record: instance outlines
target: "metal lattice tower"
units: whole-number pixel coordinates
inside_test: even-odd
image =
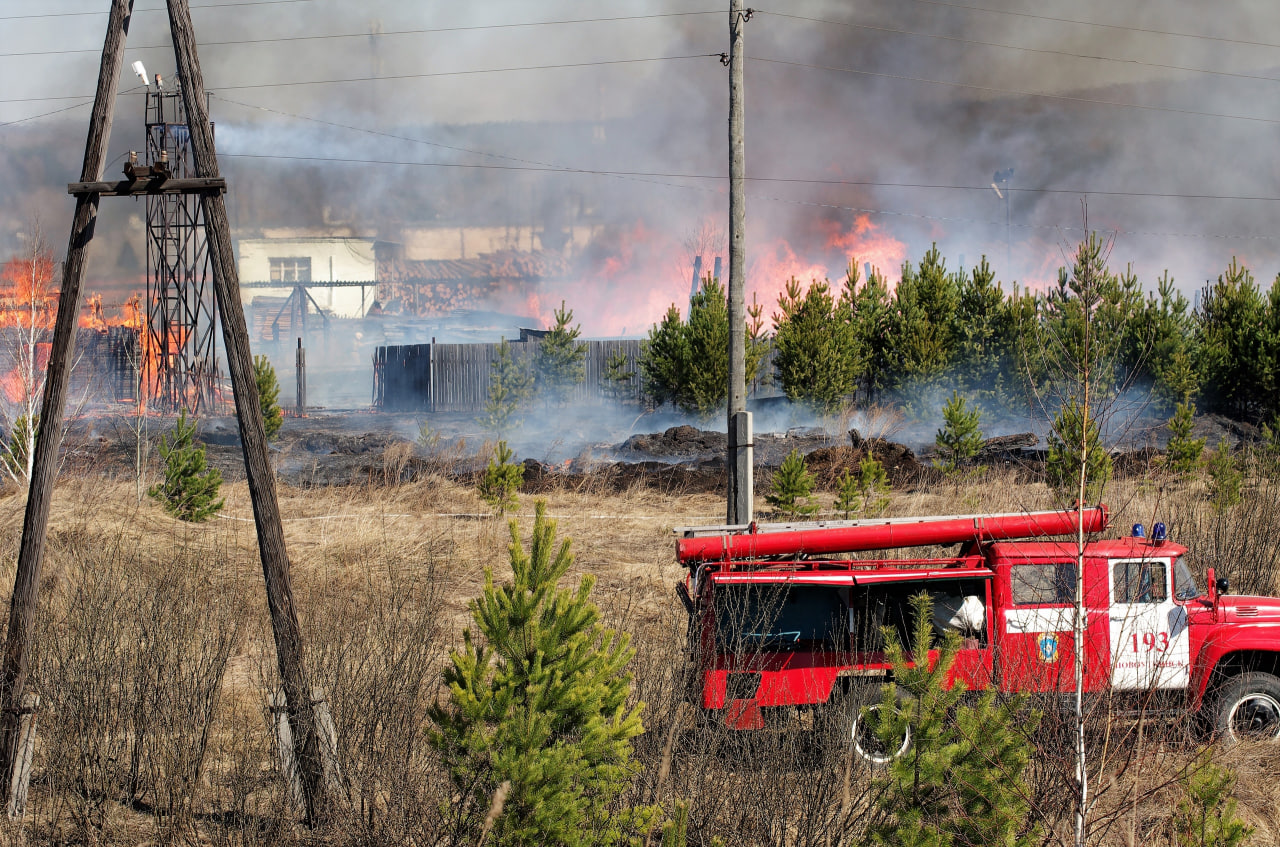
[[[165,411],[189,410],[195,413],[218,412],[220,375],[217,356],[217,311],[210,281],[209,258],[201,200],[193,194],[170,194],[147,196],[147,290],[148,318],[142,348],[145,360],[139,377],[152,406]],[[189,133],[179,83],[169,83],[166,89],[157,74],[155,87],[146,93],[147,164],[153,168],[167,168],[174,178],[193,177]]]

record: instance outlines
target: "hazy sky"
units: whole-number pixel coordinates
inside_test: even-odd
[[[821,268],[841,263],[824,245],[856,228],[859,213],[915,260],[935,239],[953,262],[989,254],[1001,278],[1046,279],[1081,225],[1081,199],[1087,195],[1090,225],[1119,232],[1112,263],[1133,262],[1148,286],[1165,267],[1190,291],[1240,254],[1266,283],[1280,270],[1277,199],[1280,195],[1273,153],[1279,122],[1280,4],[1263,0],[1211,6],[1202,0],[1076,1],[771,0],[747,26],[748,169],[751,176],[816,182],[753,182],[748,189],[753,245],[768,250],[784,239]],[[728,49],[725,5],[685,0],[596,0],[351,3],[327,0],[249,4],[210,0],[227,6],[192,10],[228,174],[239,153],[490,163],[525,158],[557,166],[713,177],[725,173],[726,72],[714,57],[684,58]],[[76,177],[89,106],[24,121],[72,105],[92,93],[108,4],[57,0],[39,3],[0,2],[0,125],[0,164],[0,250],[32,206],[60,232],[70,211],[64,184]],[[723,182],[672,177],[641,180],[591,176],[612,220],[640,217],[675,240],[723,213]],[[125,66],[140,58],[151,72],[171,73],[173,62],[161,0],[138,0]],[[435,141],[461,137],[455,125],[530,122],[476,155],[361,133],[360,128]],[[539,122],[608,122],[628,128],[582,146],[538,128]],[[136,146],[141,103],[136,94],[120,99],[112,157]],[[431,182],[420,170],[370,165],[370,183]],[[994,170],[1014,168],[1009,208],[988,188]],[[17,148],[51,150],[39,171]],[[582,177],[550,176],[547,185],[580,185]],[[631,18],[624,20],[510,26],[588,18]],[[138,79],[126,71],[121,90],[137,87]]]

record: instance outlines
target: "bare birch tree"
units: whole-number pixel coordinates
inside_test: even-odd
[[[19,485],[25,485],[30,478],[45,378],[48,350],[44,337],[53,325],[58,292],[55,286],[56,260],[37,219],[32,220],[23,236],[24,246],[20,253],[5,264],[0,272],[3,288],[0,293],[0,421],[5,433],[0,453],[5,472]]]

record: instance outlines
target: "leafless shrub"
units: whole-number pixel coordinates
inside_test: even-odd
[[[1275,594],[1280,587],[1280,510],[1275,506],[1280,500],[1280,479],[1254,478],[1243,490],[1240,504],[1219,511],[1214,509],[1198,486],[1184,486],[1175,491],[1169,500],[1169,529],[1171,537],[1188,546],[1196,571],[1213,566],[1218,576],[1228,577],[1233,592],[1251,594]]]
[[[441,627],[442,588],[430,561],[419,570],[405,569],[384,580],[386,569],[369,565],[369,583],[355,590],[332,592],[310,598],[306,640],[313,683],[324,692],[337,730],[337,758],[346,799],[334,820],[342,842],[371,843],[429,843],[433,840],[439,807],[448,794],[427,737],[426,708],[437,695],[446,646]]]
[[[36,783],[44,801],[34,803],[51,835],[90,840],[109,837],[126,807],[150,810],[155,827],[169,835],[190,829],[199,798],[207,747],[228,657],[237,635],[237,608],[205,559],[179,547],[164,570],[156,571],[115,545],[84,548],[65,597],[52,597],[36,682],[42,702],[38,713],[41,744],[36,763]]]

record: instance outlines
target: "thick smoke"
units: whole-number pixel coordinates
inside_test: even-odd
[[[1000,280],[1040,284],[1052,279],[1082,232],[1086,201],[1088,227],[1119,232],[1110,262],[1117,271],[1129,263],[1148,287],[1166,267],[1190,294],[1238,255],[1265,283],[1280,267],[1273,200],[1204,200],[1184,195],[1272,196],[1277,176],[1270,152],[1274,123],[1188,114],[1195,112],[1274,119],[1270,94],[1280,65],[1274,48],[1134,31],[1165,30],[1249,41],[1280,23],[1275,4],[1252,1],[1206,19],[1203,4],[1187,0],[1117,8],[1100,0],[1046,6],[989,0],[988,7],[1130,27],[1105,28],[907,0],[856,4],[811,0],[764,7],[747,25],[747,158],[752,177],[975,187],[969,190],[754,180],[748,185],[749,263],[768,316],[783,273],[842,277],[852,248],[895,279],[901,258],[916,260],[935,240],[952,267],[988,256]],[[712,8],[686,1],[423,4],[312,1],[194,11],[236,231],[330,226],[345,233],[392,239],[401,228],[428,224],[591,228],[595,238],[582,250],[591,271],[538,292],[543,315],[565,298],[589,335],[643,333],[669,303],[687,299],[692,255],[722,253],[727,188],[723,179],[549,173],[527,167],[724,176],[726,172],[727,72],[715,57],[411,79],[418,74],[718,53],[727,48],[727,14],[673,15]],[[0,162],[0,251],[13,251],[16,231],[36,212],[55,233],[71,213],[63,184],[77,177],[88,108],[0,129],[6,154]],[[7,21],[2,51],[89,48],[96,52],[0,59],[0,99],[91,93],[105,16]],[[94,274],[125,287],[138,276],[119,247],[137,229],[140,206],[104,202]],[[138,11],[127,56],[167,76],[174,62],[163,12]],[[119,100],[110,155],[142,147],[141,95]],[[397,31],[628,15],[662,16],[632,21],[393,35]],[[252,158],[258,155],[498,166],[514,170]],[[13,121],[69,103],[0,103],[0,121]],[[995,171],[1013,168],[1008,205],[988,186]],[[237,44],[219,42],[343,33],[360,37]],[[250,88],[239,86],[359,77],[361,82]],[[1155,65],[1211,69],[1237,76],[1199,74]],[[29,7],[3,0],[3,14],[29,13]],[[1170,111],[1087,103],[1140,103]]]

